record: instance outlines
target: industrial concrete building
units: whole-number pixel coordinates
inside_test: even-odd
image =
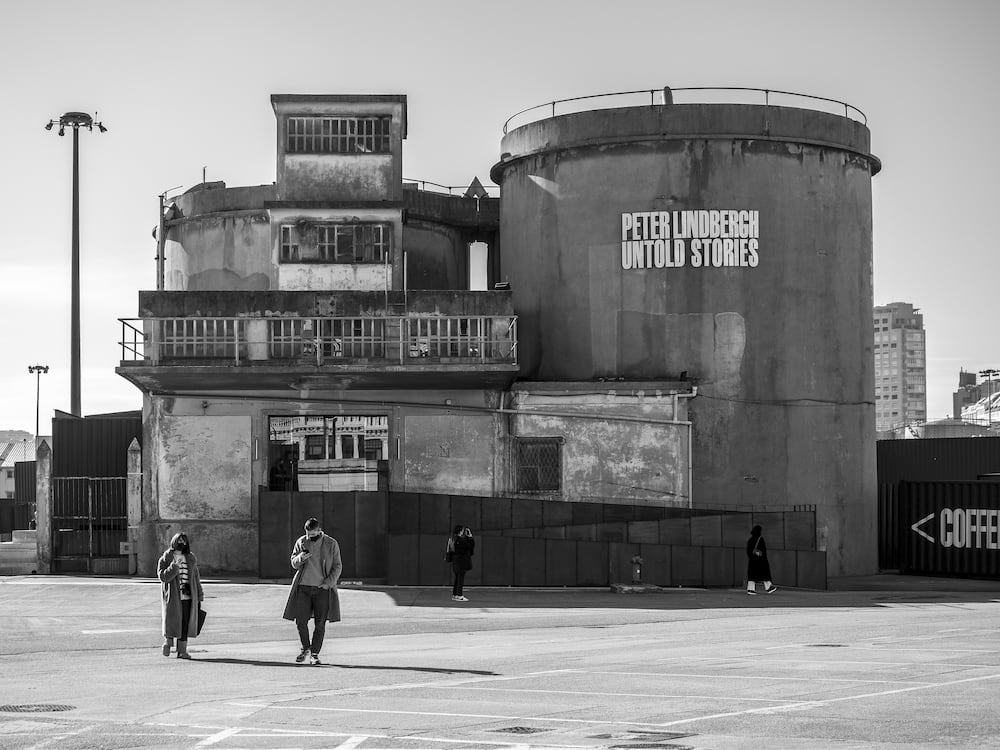
[[[896,302],[873,308],[875,379],[876,431],[890,436],[900,436],[910,430],[916,435],[916,428],[927,421],[926,400],[926,345],[922,314],[910,303]]]
[[[181,523],[198,541],[199,558],[208,571],[256,572],[263,538],[261,499],[269,487],[292,493],[377,486],[410,495],[417,509],[422,493],[683,508],[815,506],[816,539],[831,575],[874,572],[876,549],[872,341],[866,316],[872,305],[871,178],[879,169],[862,116],[844,104],[840,113],[771,104],[678,104],[667,91],[657,103],[580,112],[543,117],[507,131],[491,174],[502,197],[442,195],[404,184],[400,166],[407,121],[405,96],[273,96],[277,128],[277,183],[255,187],[197,186],[164,207],[157,290],[139,292],[139,318],[125,321],[127,350],[118,372],[144,391],[142,521],[133,529],[140,572],[149,570],[172,528]],[[488,291],[469,291],[470,244],[486,245]],[[383,522],[358,510],[355,524]]]

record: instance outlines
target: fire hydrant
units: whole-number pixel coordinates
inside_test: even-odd
[[[631,558],[632,580],[632,584],[636,584],[641,583],[641,568],[643,561],[639,555],[636,555]]]

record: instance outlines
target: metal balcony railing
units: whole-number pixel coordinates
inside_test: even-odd
[[[194,364],[240,364],[278,362],[336,365],[346,363],[397,364],[448,363],[517,364],[517,316],[397,316],[393,317],[321,317],[243,318],[221,317],[149,318],[122,318],[122,362],[141,362],[152,366]]]

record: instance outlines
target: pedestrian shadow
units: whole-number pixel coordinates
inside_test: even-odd
[[[488,670],[482,670],[451,668],[441,668],[406,666],[347,664],[325,662],[320,665],[310,665],[306,663],[226,657],[198,657],[190,661],[195,662],[244,665],[263,667],[279,667],[306,668],[311,666],[332,667],[343,669],[368,670],[390,670],[419,672],[443,674],[462,674],[482,676],[497,676],[501,674]]]
[[[199,656],[190,660],[195,663],[199,662],[210,663],[233,664],[266,667],[287,667],[300,668],[309,665],[302,663],[296,663],[290,662],[255,659],[246,659],[226,657],[203,657]]]

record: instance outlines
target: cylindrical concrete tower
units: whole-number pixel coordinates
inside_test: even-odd
[[[693,429],[693,506],[817,505],[818,545],[827,550],[829,574],[873,573],[877,567],[872,337],[872,177],[879,169],[866,126],[850,118],[812,110],[761,105],[667,104],[591,111],[549,118],[520,127],[505,135],[492,179],[501,185],[502,280],[509,280],[519,321],[522,379],[553,381],[689,379],[699,387],[689,406]]]

